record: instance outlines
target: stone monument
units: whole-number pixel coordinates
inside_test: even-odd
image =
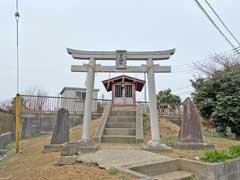
[[[57,117],[53,134],[51,140],[50,144],[44,146],[44,151],[47,152],[52,151],[50,152],[56,151],[60,151],[62,148],[63,144],[69,142],[69,134],[70,124],[69,117],[69,113],[66,109],[62,108],[60,109],[59,109],[57,113]]]
[[[185,149],[195,149],[210,148],[214,147],[211,145],[207,145],[209,144],[204,143],[203,138],[201,124],[201,118],[199,113],[195,105],[191,100],[190,98],[187,98],[183,103],[184,114],[179,134],[179,143],[177,143],[177,147]]]

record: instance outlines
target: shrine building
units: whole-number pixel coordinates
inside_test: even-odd
[[[108,92],[112,91],[112,106],[115,107],[136,107],[136,91],[137,91],[141,92],[145,84],[145,81],[139,79],[124,75],[123,75],[102,81],[104,86]]]

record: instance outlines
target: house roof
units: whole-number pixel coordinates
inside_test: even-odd
[[[65,87],[61,90],[60,94],[62,95],[63,94],[65,90],[73,90],[78,91],[85,90],[86,92],[86,88],[70,87]],[[94,89],[94,91],[99,91],[99,89]]]
[[[112,83],[122,81],[124,78],[124,81],[132,82],[136,84],[136,90],[138,91],[142,91],[142,89],[145,83],[145,81],[140,79],[134,78],[126,75],[123,75],[119,76],[112,78],[102,81],[103,84],[107,91],[112,91]]]

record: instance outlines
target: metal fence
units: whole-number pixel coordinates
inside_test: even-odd
[[[81,98],[60,97],[48,96],[41,96],[25,95],[21,95],[21,112],[55,112],[59,110],[57,109],[63,108],[67,109],[70,113],[78,113],[82,114],[84,111],[84,105],[85,101],[80,99]],[[101,113],[103,110],[105,104],[109,102],[111,102],[111,100],[97,99],[93,99],[92,110],[93,113]]]
[[[176,108],[166,107],[168,108],[159,108],[158,106],[158,111],[160,116],[183,116],[183,108],[184,107],[180,106]]]
[[[62,97],[52,96],[45,96],[25,95],[21,95],[21,112],[24,113],[29,113],[33,112],[33,113],[37,112],[41,113],[54,112],[58,111],[61,108],[67,109],[70,113],[83,114],[85,101],[80,99],[81,98]],[[95,113],[102,113],[106,104],[112,102],[112,100],[106,99],[93,99],[92,108],[92,112]],[[141,104],[144,106],[144,110],[145,112],[149,112],[149,102],[140,101],[136,101],[137,105]]]

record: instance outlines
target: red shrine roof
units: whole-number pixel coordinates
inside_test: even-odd
[[[102,82],[105,87],[107,91],[112,91],[112,84],[116,82],[123,81],[124,78],[124,81],[128,82],[132,82],[136,84],[136,90],[138,91],[142,91],[143,87],[144,87],[145,81],[140,79],[134,78],[126,75],[123,75],[119,76],[109,79],[102,81]]]

